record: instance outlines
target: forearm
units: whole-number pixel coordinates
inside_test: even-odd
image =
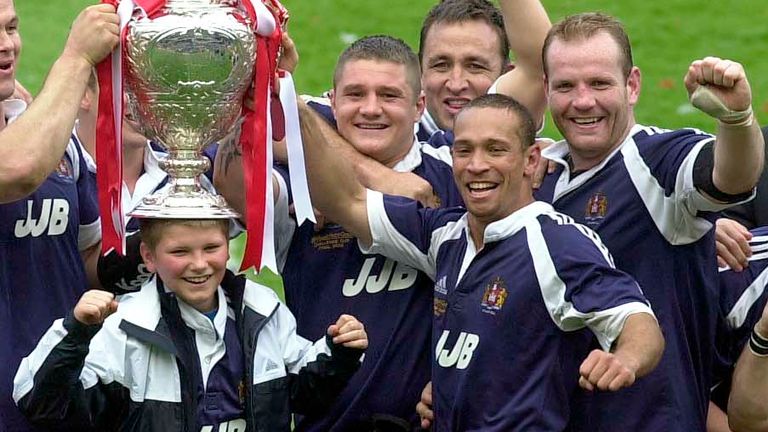
[[[213,178],[214,186],[218,192],[224,197],[228,205],[241,215],[241,220],[245,220],[246,215],[244,179],[242,165],[242,153],[238,141],[239,133],[235,133],[222,140],[219,145],[214,162],[214,173]]]
[[[350,161],[343,156],[344,147],[349,145],[307,105],[303,101],[299,101],[299,108],[302,138],[305,145],[305,156],[310,190],[313,203],[326,217],[340,224],[366,244],[370,244],[371,236],[367,217],[365,188],[358,180]]]
[[[635,372],[636,377],[641,377],[652,371],[656,366],[661,358],[664,348],[664,339],[655,318],[648,313],[636,313],[628,317],[620,334],[613,351],[616,356],[621,358],[625,365],[630,366]]]
[[[505,27],[510,48],[515,58],[515,69],[505,74],[499,83],[498,89],[500,93],[513,97],[528,108],[536,122],[540,121],[546,109],[546,101],[544,97],[542,51],[544,40],[551,26],[551,23],[544,8],[539,0],[501,0],[500,5],[504,18]]]
[[[0,202],[7,202],[23,198],[36,190],[39,186],[56,167],[64,153],[78,112],[79,102],[83,95],[93,66],[82,57],[63,54],[54,64],[41,92],[26,112],[0,132]]]
[[[85,250],[81,251],[81,257],[83,261],[89,286],[89,289],[103,289],[98,276],[98,263],[101,250],[101,242],[97,242],[97,243],[89,247]]]
[[[715,163],[713,175],[713,181],[718,190],[728,194],[738,194],[750,191],[756,184],[763,168],[765,142],[757,122],[753,121],[750,126],[731,126],[718,121],[718,131],[715,146]]]
[[[728,417],[731,428],[735,431],[763,431],[768,430],[768,388],[768,357],[761,357],[753,353],[748,345],[743,351],[737,363],[732,379],[732,385],[728,405]],[[761,330],[758,322],[758,330],[763,337],[768,331]]]

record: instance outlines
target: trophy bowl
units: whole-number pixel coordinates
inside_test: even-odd
[[[243,96],[252,81],[256,42],[249,16],[233,2],[210,0],[169,0],[163,10],[153,18],[144,17],[134,18],[129,25],[123,52],[123,63],[128,110],[145,135],[168,151],[160,166],[169,174],[168,187],[149,196],[130,214],[134,217],[174,218],[230,218],[239,216],[221,197],[208,192],[201,186],[200,176],[210,168],[210,161],[201,154],[204,147],[225,137],[240,116]]]

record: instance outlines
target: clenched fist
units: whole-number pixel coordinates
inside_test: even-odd
[[[91,290],[84,293],[74,308],[74,316],[76,320],[85,325],[95,325],[103,323],[106,318],[117,310],[119,304],[115,299],[114,294],[105,291],[95,290]]]

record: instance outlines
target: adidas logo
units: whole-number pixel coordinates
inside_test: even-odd
[[[446,280],[446,276],[443,276],[438,280],[434,286],[434,290],[435,292],[443,295],[447,295]]]

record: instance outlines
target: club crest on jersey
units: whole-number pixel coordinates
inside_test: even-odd
[[[505,302],[507,295],[507,290],[506,285],[503,279],[499,277],[495,277],[486,287],[481,302],[481,308],[483,312],[494,315],[501,310]]]
[[[447,300],[436,297],[434,297],[433,312],[435,317],[439,317],[445,314],[445,313],[447,309]]]
[[[588,222],[596,222],[602,220],[606,215],[608,207],[608,201],[606,196],[601,191],[591,196],[587,203],[585,210],[585,220]]]
[[[57,176],[70,179],[74,179],[73,171],[71,166],[66,156],[63,156],[60,161],[56,169]]]

